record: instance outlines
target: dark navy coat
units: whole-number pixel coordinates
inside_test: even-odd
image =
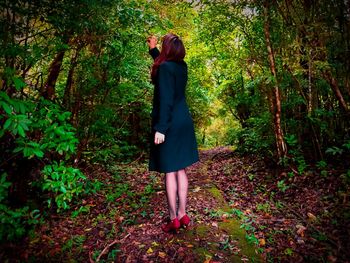
[[[159,66],[154,85],[153,105],[152,114],[152,133],[150,151],[149,170],[167,173],[177,171],[185,168],[198,161],[199,159],[196,139],[194,130],[193,121],[186,102],[185,93],[188,75],[187,74],[187,64],[183,61],[179,62],[171,61],[165,61]],[[158,145],[154,144],[154,134],[157,131],[165,135],[165,141]],[[154,60],[159,54],[158,48],[154,48],[149,51]]]

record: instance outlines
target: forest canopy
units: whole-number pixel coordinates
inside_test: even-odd
[[[97,190],[98,183],[83,173],[83,167],[94,164],[106,166],[112,163],[122,164],[138,160],[147,160],[153,87],[150,81],[151,60],[146,42],[147,36],[156,35],[161,42],[161,36],[171,31],[183,39],[187,52],[185,60],[189,69],[187,97],[196,129],[197,141],[202,149],[222,145],[231,146],[239,153],[260,156],[275,165],[290,167],[295,173],[302,174],[311,167],[344,169],[346,176],[350,180],[350,121],[350,6],[348,1],[323,0],[319,1],[238,1],[220,0],[216,1],[90,0],[3,0],[0,4],[0,137],[1,154],[0,161],[0,214],[2,218],[0,229],[0,240],[14,240],[24,235],[29,227],[38,223],[47,206],[53,211],[67,211],[77,197]]]

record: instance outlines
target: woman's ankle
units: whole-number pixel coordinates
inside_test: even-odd
[[[181,219],[185,214],[186,216],[186,214],[185,210],[184,212],[178,212],[178,218]]]

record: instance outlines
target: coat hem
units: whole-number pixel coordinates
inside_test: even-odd
[[[149,168],[149,171],[153,171],[161,173],[166,173],[175,172],[186,168],[198,162],[199,162],[199,157],[197,160],[193,161],[188,164],[182,166],[178,168],[167,169],[163,170],[164,169]]]

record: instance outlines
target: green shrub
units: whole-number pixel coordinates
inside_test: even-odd
[[[49,206],[54,202],[58,211],[64,210],[69,208],[69,204],[73,198],[84,192],[83,181],[87,178],[77,169],[72,167],[66,166],[64,162],[57,163],[54,159],[62,159],[69,160],[76,151],[76,147],[79,142],[76,136],[76,130],[70,123],[71,113],[65,111],[58,105],[51,101],[46,100],[42,98],[37,101],[33,99],[23,100],[15,98],[11,98],[4,92],[0,92],[0,133],[1,145],[6,146],[2,155],[0,161],[5,163],[11,160],[13,168],[18,165],[17,161],[24,159],[41,159],[41,162],[33,162],[34,166],[28,167],[28,175],[34,170],[42,169],[42,178],[31,178],[32,183],[29,187],[35,186],[47,193]],[[38,210],[30,211],[29,207],[24,205],[20,208],[12,209],[7,196],[7,188],[12,184],[6,180],[6,175],[1,176],[0,197],[0,213],[1,217],[0,236],[0,240],[13,240],[19,238],[25,234],[30,225],[37,223],[39,217]],[[8,174],[8,180],[11,180],[12,174],[17,171],[10,168],[6,168],[1,171]],[[14,180],[13,184],[20,183]]]
[[[53,194],[52,198],[48,198],[48,202],[49,208],[52,204],[52,200],[54,200],[58,211],[69,208],[69,203],[72,201],[73,197],[80,195],[84,192],[84,182],[83,182],[86,178],[81,172],[80,170],[72,167],[68,167],[62,162],[58,163],[54,161],[54,164],[45,166],[42,171],[43,177],[41,185],[42,189],[48,191]]]
[[[6,240],[14,240],[19,238],[25,235],[28,227],[36,224],[41,221],[40,216],[39,210],[30,211],[29,207],[25,206],[20,208],[14,209],[9,206],[7,198],[8,196],[8,189],[12,184],[6,180],[6,174],[2,174],[0,181],[0,242]]]

